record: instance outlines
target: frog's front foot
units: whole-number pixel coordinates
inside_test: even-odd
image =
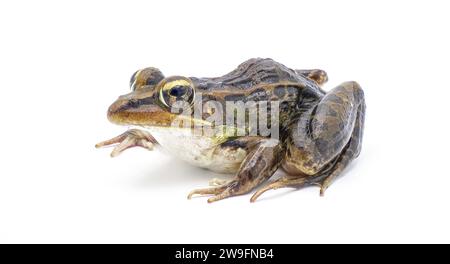
[[[149,150],[152,150],[154,146],[157,142],[148,132],[142,130],[134,129],[130,129],[122,134],[113,138],[99,143],[94,146],[97,148],[115,145],[113,150],[111,153],[111,157],[116,157],[125,150],[132,147],[142,147]]]

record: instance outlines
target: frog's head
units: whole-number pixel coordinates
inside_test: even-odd
[[[180,76],[165,77],[157,68],[148,68],[138,71],[133,74],[130,81],[130,85],[132,92],[121,96],[108,108],[108,119],[112,122],[121,125],[156,126],[163,127],[171,126],[176,118],[180,116],[180,111],[174,111],[173,107],[182,103],[189,106],[193,104],[195,95],[195,88],[193,82],[188,78]]]

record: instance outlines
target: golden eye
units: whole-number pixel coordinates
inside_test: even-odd
[[[160,89],[159,92],[159,101],[163,103],[165,106],[169,107],[168,103],[166,101],[164,93],[165,93],[163,89]]]
[[[189,79],[182,77],[170,77],[163,81],[159,91],[159,98],[162,103],[170,108],[175,102],[180,101],[188,102],[190,105],[193,101],[195,93],[194,88],[192,83]]]

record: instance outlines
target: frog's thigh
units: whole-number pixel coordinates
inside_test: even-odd
[[[310,115],[303,115],[293,129],[290,138],[292,142],[289,147],[290,153],[282,167],[288,172],[295,174],[297,173],[309,175],[315,175],[322,171],[332,162],[336,161],[349,143],[352,135],[356,133],[353,140],[357,142],[354,151],[355,156],[359,155],[362,132],[362,123],[364,119],[364,98],[363,91],[357,83],[353,82],[346,82],[335,88],[325,95],[316,108],[312,109]]]
[[[258,190],[250,200],[255,201],[261,194],[269,190],[287,187],[300,187],[306,185],[317,184],[321,186],[321,196],[332,182],[360,152],[364,121],[365,108],[364,95],[359,85],[353,82],[347,82],[329,92],[321,101],[316,108],[311,111],[310,115],[304,115],[298,122],[290,136],[291,143],[283,168],[292,175],[297,175],[297,177],[289,176],[283,177]]]

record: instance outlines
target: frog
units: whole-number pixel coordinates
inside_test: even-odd
[[[110,146],[114,147],[110,156],[115,157],[127,149],[137,147],[152,150],[156,147],[160,147],[171,154],[193,165],[216,172],[234,175],[228,180],[214,178],[210,181],[209,186],[192,190],[188,195],[189,200],[194,196],[207,196],[209,203],[236,196],[247,194],[254,191],[249,201],[254,202],[264,193],[268,191],[287,187],[299,189],[307,186],[318,186],[322,197],[325,191],[361,152],[366,107],[364,93],[360,85],[354,81],[345,82],[328,91],[322,88],[328,80],[328,75],[324,70],[316,69],[302,70],[290,68],[270,58],[252,58],[242,63],[229,73],[219,77],[204,77],[166,76],[156,67],[147,67],[134,72],[130,80],[130,92],[121,96],[110,105],[107,112],[107,117],[112,123],[130,127],[123,134],[97,144],[97,148]],[[250,107],[246,113],[252,112],[271,120],[269,128],[277,127],[277,136],[259,133],[260,128],[253,126],[254,133],[248,133],[248,122],[240,123],[230,122],[225,125],[212,123],[210,118],[217,109],[211,107],[210,102],[225,109],[231,104],[239,101],[260,103],[267,102],[266,107]],[[184,103],[183,111],[205,107],[200,114],[184,113],[179,109],[175,112],[172,107],[179,103]],[[196,127],[214,128],[211,133],[194,133]],[[174,126],[174,121],[179,119],[189,124],[184,126]],[[276,171],[282,172],[278,178],[274,177]],[[217,110],[218,116],[224,115]]]

